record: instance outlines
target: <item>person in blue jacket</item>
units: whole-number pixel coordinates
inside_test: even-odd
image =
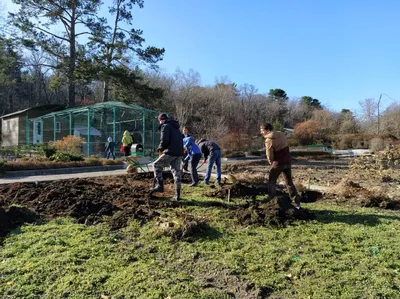
[[[197,185],[199,181],[197,170],[197,166],[201,158],[201,153],[200,149],[196,144],[193,137],[189,136],[190,137],[186,137],[183,139],[184,149],[185,149],[187,154],[185,158],[184,157],[184,162],[188,161],[188,162],[190,166],[190,171],[192,180],[192,184],[189,186],[193,187]]]
[[[185,125],[182,129],[182,138],[190,137],[191,136],[189,132],[189,128],[186,126]],[[188,171],[189,160],[187,160],[183,159],[182,164],[183,162],[183,168],[181,168],[185,171]],[[185,152],[184,153],[186,158],[186,147],[185,149]]]

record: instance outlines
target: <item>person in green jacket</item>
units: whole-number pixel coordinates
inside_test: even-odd
[[[122,140],[123,141],[121,141],[124,147],[124,150],[125,156],[129,156],[130,155],[131,147],[133,143],[133,139],[129,131],[127,130],[126,129],[123,135]]]

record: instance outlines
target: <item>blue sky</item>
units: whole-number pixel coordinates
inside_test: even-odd
[[[368,98],[378,98],[381,93],[387,94],[394,100],[400,99],[399,83],[400,79],[400,20],[397,15],[400,10],[400,1],[392,0],[250,0],[246,2],[237,0],[205,0],[201,1],[187,0],[147,0],[143,9],[135,9],[135,27],[143,30],[147,44],[166,48],[165,59],[158,65],[172,74],[178,67],[187,72],[190,68],[200,73],[203,85],[212,85],[217,78],[225,77],[239,85],[246,83],[255,85],[261,93],[266,93],[272,88],[283,88],[290,97],[300,97],[306,95],[319,99],[323,105],[338,111],[344,108],[355,110],[360,108],[358,102]],[[385,107],[393,101],[384,95],[381,100]],[[104,0],[109,4],[111,0]]]

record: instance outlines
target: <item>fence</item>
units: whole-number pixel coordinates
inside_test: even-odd
[[[95,155],[104,156],[105,144],[110,136],[117,145],[116,150],[118,155],[119,145],[125,130],[129,131],[134,139],[134,143],[142,143],[144,152],[149,154],[155,152],[159,138],[157,118],[158,112],[146,109],[142,107],[118,102],[107,102],[86,106],[73,108],[51,113],[37,118],[29,119],[26,125],[26,145],[43,144],[60,140],[69,135],[80,136],[86,141],[81,149],[82,154],[86,156]]]

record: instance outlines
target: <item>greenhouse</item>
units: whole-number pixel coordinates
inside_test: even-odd
[[[116,152],[119,153],[119,147],[124,131],[128,130],[131,134],[134,140],[134,144],[141,144],[143,147],[143,152],[148,155],[152,155],[155,151],[158,145],[159,136],[157,118],[158,112],[146,109],[136,105],[119,102],[110,101],[86,106],[81,106],[50,113],[36,118],[29,118],[26,130],[26,145],[33,145],[54,142],[70,135],[83,137],[84,143],[81,149],[82,154],[87,156],[94,155],[103,155],[106,141],[110,136],[117,144]]]

